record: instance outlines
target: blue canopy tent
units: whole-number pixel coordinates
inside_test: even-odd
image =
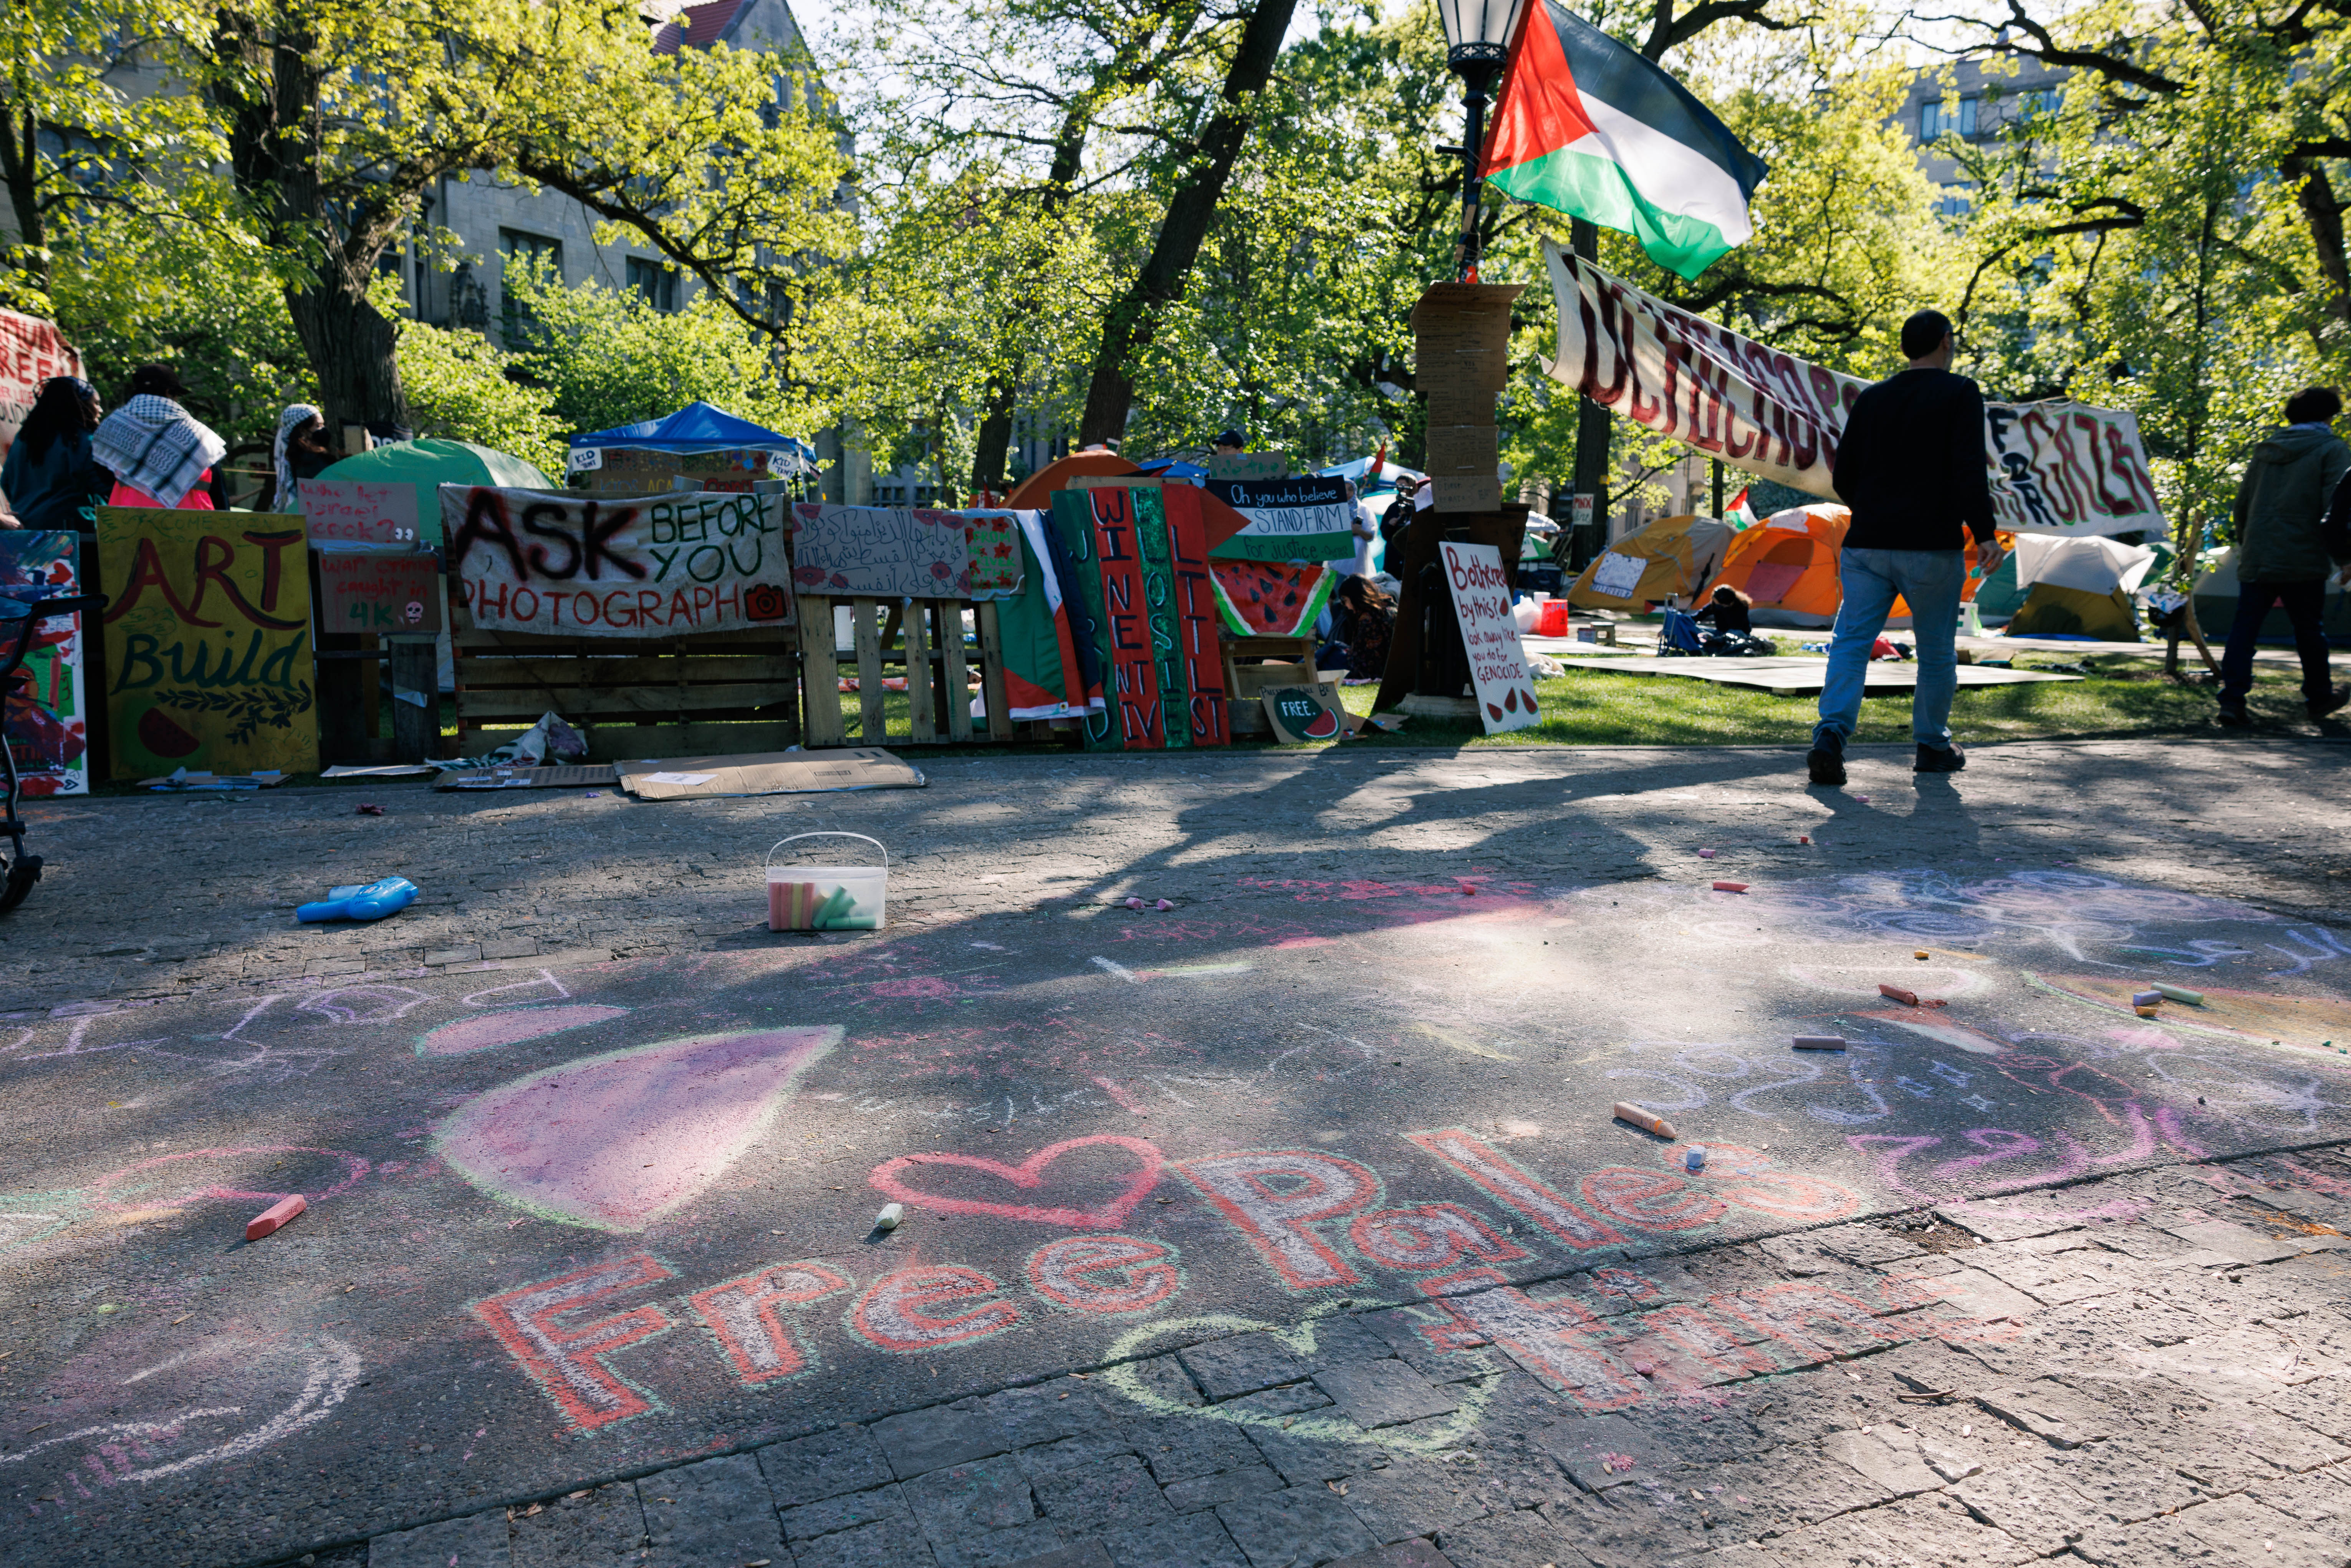
[[[806,442],[773,432],[704,402],[696,402],[665,417],[570,436],[570,468],[574,473],[605,468],[604,453],[617,450],[658,453],[676,457],[728,454],[766,453],[768,477],[810,477],[818,473],[816,453]]]

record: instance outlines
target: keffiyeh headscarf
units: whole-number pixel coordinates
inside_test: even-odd
[[[295,510],[298,506],[297,480],[292,471],[288,449],[291,437],[311,420],[321,417],[320,410],[312,404],[298,403],[287,407],[281,414],[272,445],[277,482],[275,507],[281,511]]]
[[[140,393],[103,418],[92,439],[92,455],[128,486],[152,497],[168,507],[176,507],[201,481],[204,473],[226,453],[226,443],[214,432],[193,418],[172,398]]]

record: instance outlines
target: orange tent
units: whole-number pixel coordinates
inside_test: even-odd
[[[1837,558],[1852,517],[1848,507],[1822,501],[1774,514],[1762,524],[1733,536],[1719,573],[1693,604],[1701,603],[1716,586],[1727,584],[1750,595],[1758,625],[1796,628],[1824,628],[1833,624],[1843,596]],[[1907,628],[1913,620],[1910,607],[1897,595],[1886,622],[1890,629]],[[1962,602],[1973,599],[1982,581],[1971,574],[1962,588]],[[1966,548],[1966,559],[1972,564],[1976,552],[1971,540]]]
[[[1019,484],[1003,504],[1009,509],[1038,509],[1050,506],[1051,493],[1069,486],[1069,480],[1081,476],[1119,476],[1140,474],[1141,470],[1134,463],[1104,449],[1085,449],[1052,462]]]
[[[1812,628],[1831,626],[1842,598],[1836,559],[1852,516],[1846,507],[1831,503],[1816,503],[1775,513],[1759,526],[1744,529],[1731,538],[1720,571],[1694,602],[1702,603],[1717,586],[1729,585],[1751,598],[1758,625]]]

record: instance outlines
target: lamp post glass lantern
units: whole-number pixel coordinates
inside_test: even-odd
[[[1489,93],[1507,63],[1509,50],[1527,0],[1439,0],[1439,8],[1448,44],[1447,67],[1464,80],[1467,132],[1462,152],[1465,162],[1461,235],[1458,251],[1458,274],[1464,280],[1475,280],[1478,264],[1477,217],[1483,192],[1479,172],[1485,116]]]

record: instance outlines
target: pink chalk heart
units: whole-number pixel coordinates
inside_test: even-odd
[[[502,1010],[469,1017],[438,1027],[418,1040],[415,1049],[418,1055],[439,1056],[464,1054],[515,1043],[562,1030],[587,1026],[626,1015],[626,1008],[595,1005],[572,1005]]]
[[[1043,1148],[1017,1167],[982,1157],[935,1153],[901,1156],[876,1166],[869,1180],[872,1186],[890,1197],[935,1211],[1020,1220],[1071,1228],[1115,1228],[1155,1185],[1163,1173],[1164,1156],[1149,1141],[1123,1135],[1097,1134],[1063,1141]],[[955,1166],[984,1171],[1030,1192],[1045,1185],[1044,1171],[1065,1153],[1093,1145],[1113,1145],[1130,1152],[1142,1165],[1123,1193],[1098,1207],[1040,1207],[937,1197],[906,1186],[899,1177],[914,1166]]]
[[[763,1134],[799,1074],[840,1042],[842,1029],[827,1025],[677,1038],[550,1067],[486,1092],[457,1109],[436,1131],[435,1148],[448,1164],[484,1192],[545,1218],[609,1231],[638,1231],[698,1197]]]

